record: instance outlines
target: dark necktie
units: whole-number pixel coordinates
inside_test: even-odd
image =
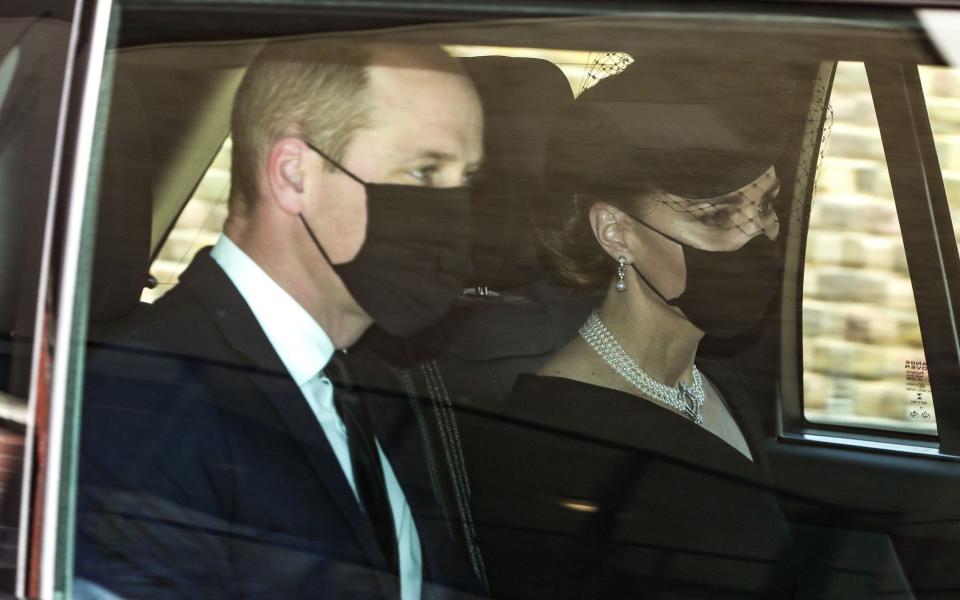
[[[324,371],[335,385],[333,397],[335,407],[346,428],[348,445],[356,490],[362,507],[370,521],[380,546],[394,575],[399,576],[396,532],[380,458],[369,415],[362,397],[355,389],[343,356],[339,352],[335,352]]]

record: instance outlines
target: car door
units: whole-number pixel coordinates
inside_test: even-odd
[[[866,555],[885,556],[891,570],[901,569],[915,597],[947,597],[956,591],[956,486],[953,348],[957,343],[951,317],[957,268],[951,204],[956,201],[942,94],[953,94],[941,84],[956,76],[953,69],[927,65],[939,59],[933,54],[919,61],[902,55],[835,64],[833,72],[833,134],[861,141],[861,147],[830,151],[829,141],[820,165],[821,195],[814,197],[792,265],[788,259],[781,344],[780,431],[772,446],[778,480],[786,493],[784,503],[813,549],[811,561],[839,573],[851,590],[868,584],[862,560]],[[893,581],[878,584],[873,593],[909,593]],[[819,581],[808,593],[819,597],[828,593]],[[847,186],[839,182],[843,174],[857,173]],[[848,110],[850,102],[863,102],[857,114]],[[903,301],[895,300],[897,285],[904,289]],[[897,321],[898,332],[879,333]],[[897,248],[892,261],[889,252],[891,239]],[[800,314],[786,307],[803,304]]]

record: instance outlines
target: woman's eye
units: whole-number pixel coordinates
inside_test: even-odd
[[[777,190],[772,191],[766,195],[763,199],[762,203],[766,208],[768,210],[772,210],[776,201],[778,200],[780,192],[780,188],[775,189]]]
[[[777,200],[779,193],[779,189],[777,191],[769,194],[762,200],[757,208],[758,215],[763,216],[767,216],[775,212],[775,203]]]
[[[706,225],[717,227],[723,227],[729,222],[730,212],[728,209],[717,209],[715,210],[705,211],[700,213],[696,216],[697,220]]]

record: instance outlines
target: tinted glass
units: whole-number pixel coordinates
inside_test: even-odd
[[[797,508],[798,494],[783,493],[776,451],[791,413],[860,431],[934,431],[930,391],[921,391],[930,418],[913,418],[904,385],[922,385],[923,343],[948,331],[920,333],[893,196],[883,185],[884,161],[854,135],[871,117],[849,68],[876,59],[935,63],[921,32],[880,12],[875,20],[764,12],[655,13],[579,19],[467,20],[430,24],[424,14],[277,10],[265,5],[253,12],[200,10],[215,19],[190,29],[164,28],[166,13],[127,9],[111,60],[114,66],[92,288],[73,566],[80,589],[125,597],[195,596],[401,598],[484,598],[749,597],[844,596],[910,590],[897,550],[896,518],[870,521],[882,543],[847,559],[842,542],[867,522],[827,524],[829,544],[803,528],[823,515]],[[895,361],[839,366],[830,348],[853,344],[867,355],[895,355]],[[814,491],[859,519],[863,508],[838,485]],[[798,468],[813,469],[824,447],[797,445]],[[826,275],[831,268],[853,271],[848,295]],[[894,468],[874,460],[878,486]],[[860,297],[868,282],[889,295]],[[845,478],[839,464],[823,481]],[[158,31],[143,39],[152,17]]]

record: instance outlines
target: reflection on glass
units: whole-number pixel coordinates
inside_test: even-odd
[[[888,172],[864,64],[843,62],[838,65],[830,101],[834,118],[824,142],[818,184],[812,205],[806,253],[803,298],[804,407],[806,418],[813,422],[935,433],[936,425],[919,324]]]

